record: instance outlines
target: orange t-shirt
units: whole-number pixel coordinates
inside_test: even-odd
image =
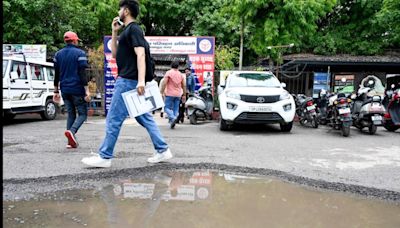
[[[167,79],[168,79],[166,86],[166,90],[165,94],[166,96],[181,97],[183,93],[182,85],[183,77],[179,70],[175,69],[170,69],[172,70],[167,71],[164,78]]]

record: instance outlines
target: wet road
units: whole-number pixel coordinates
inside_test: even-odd
[[[3,203],[3,224],[7,227],[139,227],[297,227],[372,227],[398,228],[400,222],[400,203],[389,203],[336,192],[322,191],[302,186],[286,183],[276,179],[257,176],[239,175],[223,171],[214,172],[207,170],[180,170],[178,171],[169,171],[149,172],[144,175],[131,175],[115,177],[107,180],[107,183],[99,184],[92,182],[92,188],[81,190],[65,190],[41,194],[36,196],[28,201],[10,201]]]
[[[35,183],[56,179],[69,179],[75,184],[79,185],[79,178],[89,177],[100,178],[109,175],[116,175],[128,169],[132,171],[139,167],[142,171],[167,168],[175,169],[189,164],[218,169],[218,163],[232,171],[247,171],[243,167],[249,167],[252,173],[266,173],[296,179],[300,182],[308,182],[312,180],[333,183],[340,183],[393,191],[388,195],[399,195],[400,189],[400,132],[391,133],[379,127],[377,134],[372,136],[353,128],[349,138],[342,137],[339,132],[323,126],[317,129],[302,127],[296,124],[291,133],[281,133],[278,126],[240,127],[230,132],[219,132],[217,122],[210,121],[194,126],[186,123],[178,125],[174,131],[168,128],[167,121],[156,115],[156,119],[175,157],[168,164],[150,165],[145,162],[153,151],[147,132],[134,121],[128,119],[125,123],[115,150],[115,157],[111,169],[88,169],[79,161],[92,151],[96,151],[104,135],[104,118],[92,117],[81,129],[77,136],[81,146],[73,151],[65,149],[66,141],[64,134],[65,116],[53,121],[41,121],[39,116],[35,120],[20,118],[3,126],[3,178],[7,191],[16,193],[24,188],[12,188],[13,184],[24,182],[35,189]],[[28,178],[44,178],[38,180]]]

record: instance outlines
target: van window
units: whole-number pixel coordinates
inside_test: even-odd
[[[27,75],[26,64],[21,62],[15,61],[13,61],[12,68],[12,70],[10,71],[17,72],[18,76],[18,79],[25,80],[27,79]]]
[[[7,60],[3,60],[3,79],[5,76],[5,74],[8,64],[9,61]]]
[[[52,68],[46,68],[47,76],[48,81],[54,81],[55,74],[55,70]]]
[[[30,66],[31,70],[31,74],[32,80],[45,80],[44,73],[44,71],[43,66],[42,66],[35,64],[31,64]]]

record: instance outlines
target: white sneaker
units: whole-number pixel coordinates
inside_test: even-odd
[[[173,156],[170,150],[171,149],[167,149],[165,152],[161,153],[157,153],[152,157],[148,158],[147,162],[148,161],[150,163],[158,163],[172,158]]]
[[[101,156],[97,154],[90,157],[86,157],[81,160],[82,162],[83,163],[89,166],[95,167],[106,168],[110,167],[111,165],[111,159],[104,159],[100,157]]]

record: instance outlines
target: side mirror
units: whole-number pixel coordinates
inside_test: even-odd
[[[19,78],[18,75],[18,73],[14,71],[13,70],[10,74],[12,82],[13,81]]]
[[[281,83],[281,86],[284,88],[286,88],[286,83]]]

